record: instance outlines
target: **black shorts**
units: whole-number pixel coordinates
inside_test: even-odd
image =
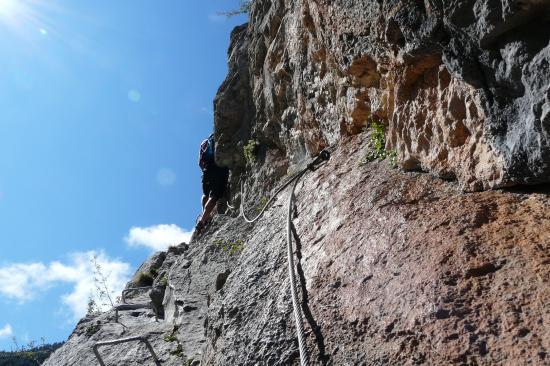
[[[204,195],[215,199],[219,199],[225,196],[229,174],[229,170],[226,168],[215,167],[211,167],[203,172],[202,181],[202,189]]]

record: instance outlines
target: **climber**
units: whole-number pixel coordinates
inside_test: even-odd
[[[218,201],[225,196],[228,180],[229,172],[228,168],[220,167],[215,163],[215,145],[214,134],[211,134],[208,138],[201,143],[199,154],[199,165],[202,171],[202,188],[203,192],[202,199],[202,213],[196,225],[195,230],[198,233],[207,225],[211,217],[213,211]]]

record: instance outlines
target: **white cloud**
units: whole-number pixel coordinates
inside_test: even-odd
[[[0,328],[0,339],[5,338],[11,337],[13,334],[13,330],[10,324],[6,324],[3,328]]]
[[[176,175],[174,171],[168,168],[161,168],[157,173],[157,182],[162,186],[170,186],[174,184],[176,180]]]
[[[55,261],[47,265],[43,263],[20,263],[10,264],[0,268],[0,294],[9,299],[15,300],[21,303],[27,302],[57,284],[64,283],[73,285],[71,292],[62,295],[61,300],[64,305],[68,307],[74,320],[79,319],[86,314],[89,296],[96,294],[95,269],[91,259],[96,258],[96,262],[101,266],[101,272],[107,279],[106,284],[113,299],[120,294],[130,276],[130,264],[111,259],[103,252],[88,251],[72,254],[68,264]],[[103,308],[107,306],[100,304]]]
[[[144,246],[153,249],[157,251],[166,249],[170,246],[179,244],[183,242],[189,242],[193,231],[187,231],[174,224],[163,224],[159,225],[146,227],[132,227],[124,240],[131,246]]]

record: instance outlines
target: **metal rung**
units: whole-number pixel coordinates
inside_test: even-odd
[[[128,310],[147,309],[151,309],[153,304],[149,303],[143,303],[141,304],[120,304],[115,306],[115,322],[119,323],[118,322],[119,315],[118,312],[121,311]],[[155,316],[156,318],[156,314],[155,312]]]
[[[93,351],[98,361],[101,366],[106,366],[98,350],[100,346],[113,345],[137,341],[143,342],[146,346],[152,356],[154,361],[157,366],[162,366],[156,354],[155,353],[153,348],[146,337],[140,336],[124,338],[121,339],[101,342],[96,343],[93,347]]]

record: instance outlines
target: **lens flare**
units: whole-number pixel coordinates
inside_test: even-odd
[[[24,7],[24,3],[20,2],[16,0],[0,0],[0,22],[5,23],[12,24],[16,22],[18,17],[21,16],[22,10]]]
[[[34,31],[42,29],[46,29],[44,26],[47,21],[44,14],[50,2],[49,0],[0,0],[0,28],[6,28],[11,31],[22,35],[26,32],[33,30]]]

